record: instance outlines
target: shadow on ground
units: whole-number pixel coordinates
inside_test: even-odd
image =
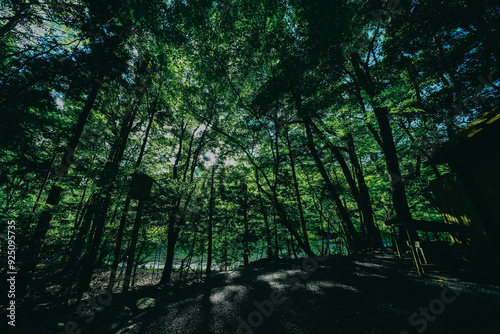
[[[454,272],[435,272],[419,278],[413,270],[405,269],[393,256],[385,255],[332,257],[319,261],[315,260],[259,261],[237,271],[217,274],[203,283],[159,289],[155,287],[136,295],[130,295],[127,299],[117,296],[109,306],[105,306],[88,325],[84,320],[88,319],[69,314],[63,316],[54,324],[37,326],[40,331],[23,331],[31,333],[65,333],[61,326],[69,321],[77,322],[82,334],[89,333],[141,334],[194,333],[360,333],[380,334],[433,333],[445,334],[468,333],[499,334],[500,310],[500,274],[462,271]],[[58,322],[60,327],[57,332],[54,327]]]

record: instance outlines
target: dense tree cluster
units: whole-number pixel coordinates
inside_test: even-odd
[[[111,265],[110,288],[119,282],[126,292],[138,265],[158,256],[165,265],[159,283],[169,283],[177,267],[175,254],[182,254],[182,265],[195,262],[207,267],[206,274],[257,258],[335,253],[344,254],[391,245],[391,235],[382,223],[388,218],[441,220],[427,183],[448,170],[432,163],[431,156],[436,147],[499,102],[498,59],[500,8],[496,2],[484,0],[441,1],[405,0],[356,1],[352,0],[301,0],[143,1],[4,0],[0,12],[0,85],[1,225],[11,216],[17,220],[20,272],[28,287],[38,265],[50,264],[61,278],[60,294],[84,293],[89,287],[95,269]],[[150,197],[136,198],[130,186],[134,175],[145,174],[154,179]],[[126,268],[125,278],[117,277],[117,268],[121,262]]]

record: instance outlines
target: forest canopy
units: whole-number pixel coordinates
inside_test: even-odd
[[[60,293],[87,292],[96,270],[110,266],[109,287],[120,285],[126,292],[137,266],[152,262],[164,265],[155,282],[168,284],[186,263],[200,263],[206,274],[248,263],[253,259],[325,254],[347,254],[393,245],[392,235],[383,222],[391,218],[442,221],[428,182],[450,171],[446,165],[438,165],[431,159],[436,149],[499,102],[498,57],[500,10],[497,2],[484,0],[439,1],[397,0],[359,1],[338,0],[144,1],[3,0],[0,12],[0,194],[2,232],[8,219],[16,219],[19,271],[28,282],[35,271],[49,264],[61,278]],[[118,268],[127,268],[124,276],[116,277]]]

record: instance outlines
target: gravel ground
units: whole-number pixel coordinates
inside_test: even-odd
[[[34,316],[29,322],[18,317],[18,330],[12,333],[65,333],[64,323],[69,329],[66,333],[85,334],[113,333],[117,334],[220,333],[343,333],[385,334],[432,333],[446,334],[467,333],[500,334],[500,274],[465,270],[451,272],[437,271],[419,277],[411,267],[405,267],[392,255],[361,255],[359,256],[271,261],[257,261],[240,270],[216,274],[204,282],[159,288],[153,287],[133,292],[126,296],[113,295],[108,306],[105,298],[97,299],[95,306],[81,307],[79,316],[69,309],[54,311],[48,316]]]

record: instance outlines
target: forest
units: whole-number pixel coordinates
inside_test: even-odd
[[[443,213],[429,183],[455,172],[434,158],[436,153],[477,119],[499,106],[500,7],[498,1],[484,0],[182,0],[0,0],[0,223],[2,238],[2,276],[14,271],[18,326],[29,321],[20,312],[30,315],[59,306],[74,307],[102,290],[125,297],[143,289],[160,289],[198,282],[259,263],[327,257],[336,259],[383,254],[417,256],[406,238],[452,244],[449,233],[390,227],[389,220],[443,222]],[[15,257],[7,268],[7,249],[15,241]],[[198,333],[236,332],[212,329]],[[415,266],[407,265],[406,270],[416,272]]]

